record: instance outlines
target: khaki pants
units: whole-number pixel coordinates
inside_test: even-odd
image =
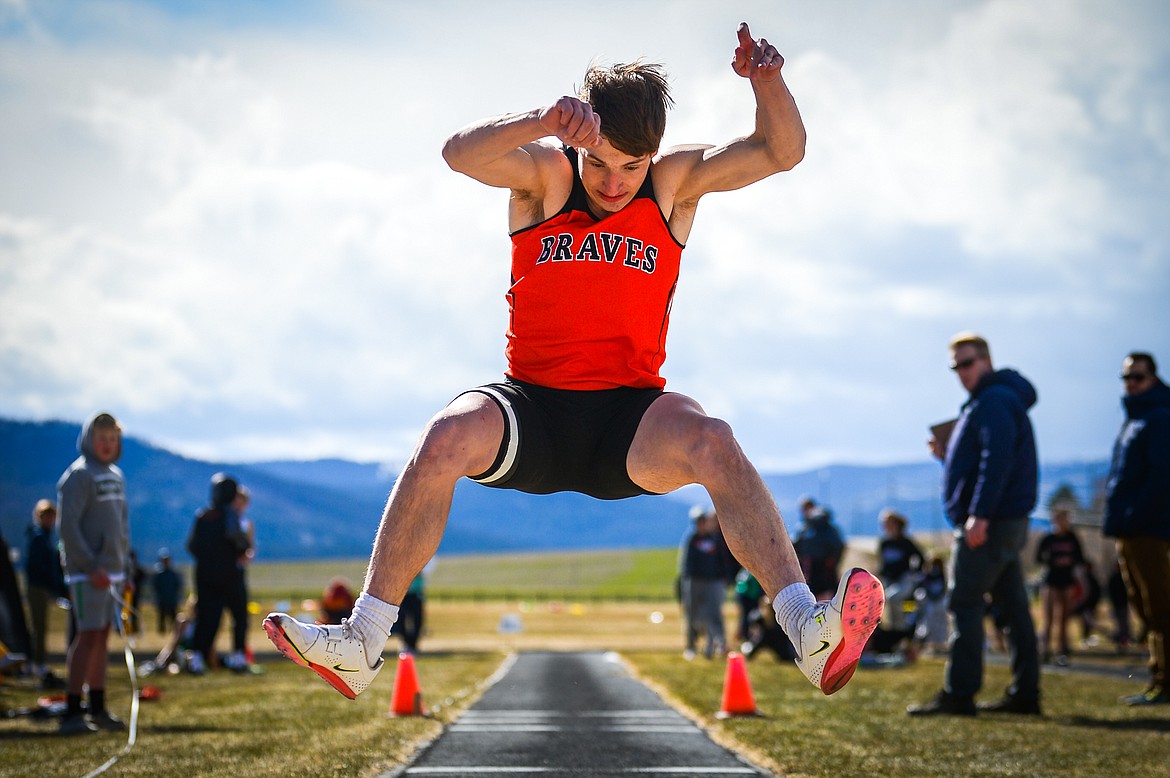
[[[39,670],[46,664],[46,641],[49,609],[55,604],[56,596],[50,590],[36,585],[30,585],[27,590],[27,597],[29,608],[30,623],[32,634],[31,661]]]
[[[1128,537],[1118,539],[1117,546],[1121,570],[1125,580],[1131,604],[1147,626],[1150,657],[1151,687],[1164,694],[1170,694],[1170,659],[1167,640],[1170,636],[1170,541],[1149,537]]]

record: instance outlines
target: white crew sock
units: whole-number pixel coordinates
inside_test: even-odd
[[[816,603],[816,599],[807,584],[803,582],[798,582],[790,585],[777,594],[772,603],[778,623],[793,643],[797,643],[800,638],[800,627],[808,619],[811,612]]]
[[[359,594],[348,622],[356,631],[366,651],[367,661],[378,662],[399,613],[399,607],[379,599],[363,591]]]

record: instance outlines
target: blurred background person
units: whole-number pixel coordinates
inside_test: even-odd
[[[939,556],[933,556],[925,563],[923,574],[914,593],[917,604],[914,636],[915,648],[918,653],[926,652],[933,655],[945,655],[949,632],[949,616],[945,600],[948,585],[944,559]]]
[[[838,585],[838,569],[846,546],[843,535],[832,521],[832,513],[826,506],[818,505],[810,498],[806,497],[801,501],[802,525],[792,542],[807,583],[817,600],[831,599]]]
[[[244,484],[238,484],[236,496],[233,503],[241,530],[246,538],[246,546],[237,559],[239,570],[238,580],[239,592],[231,600],[229,605],[233,626],[233,651],[225,661],[229,668],[238,671],[247,670],[251,664],[251,653],[247,644],[248,624],[248,604],[250,599],[248,583],[248,568],[255,556],[256,550],[256,533],[255,524],[247,513],[251,500],[251,492]]]
[[[66,689],[66,711],[60,720],[59,733],[66,735],[79,735],[99,730],[124,730],[126,725],[106,709],[106,689],[109,633],[112,622],[120,617],[121,588],[128,583],[129,519],[124,475],[115,463],[122,454],[122,429],[114,417],[107,413],[99,413],[84,424],[78,439],[78,456],[57,481],[62,561],[77,631],[68,651],[68,675]],[[82,695],[88,693],[88,707],[82,708]]]
[[[238,481],[223,473],[218,473],[211,478],[210,504],[197,513],[188,541],[187,547],[195,561],[196,610],[193,649],[188,659],[188,669],[199,675],[212,665],[216,637],[225,608],[234,613],[243,595],[242,570],[239,560],[248,548],[247,534],[241,527],[235,505],[238,492]],[[238,657],[233,653],[223,662],[233,670],[247,666],[243,656]]]
[[[343,619],[351,617],[356,598],[348,581],[341,577],[335,577],[328,582],[323,592],[321,600],[322,621],[327,624],[340,624]]]
[[[152,579],[152,586],[157,612],[158,634],[167,634],[175,622],[179,603],[183,594],[182,578],[174,568],[168,548],[161,548]]]
[[[425,581],[424,572],[420,572],[412,581],[402,601],[399,611],[399,617],[390,634],[397,635],[401,638],[405,652],[412,654],[418,653],[418,643],[423,631],[425,615]]]
[[[1034,560],[1043,567],[1043,620],[1041,634],[1041,649],[1044,662],[1054,661],[1058,666],[1068,666],[1071,651],[1068,635],[1068,623],[1071,618],[1075,599],[1083,588],[1080,581],[1084,573],[1085,558],[1080,541],[1071,527],[1071,513],[1067,507],[1053,507],[1051,516],[1052,530],[1040,538]],[[1051,648],[1055,630],[1058,650],[1054,660]]]
[[[907,707],[911,716],[956,715],[972,716],[980,711],[1040,716],[1040,666],[1036,632],[1024,578],[1022,557],[1038,492],[1038,466],[1034,430],[1028,413],[1038,400],[1034,385],[1013,369],[995,369],[987,340],[969,331],[956,335],[949,343],[950,367],[968,394],[944,451],[943,499],[946,515],[954,527],[948,600],[953,626],[942,689],[927,703]],[[1001,699],[976,705],[975,698],[985,682],[985,620],[989,602],[1007,636],[1012,674],[1009,686]],[[929,446],[937,453],[937,440]]]
[[[128,625],[129,633],[133,635],[142,635],[142,628],[139,609],[148,575],[146,571],[140,563],[135,549],[131,548],[129,552],[128,575],[132,585],[126,588],[125,601],[125,614],[128,618]]]
[[[26,585],[31,637],[30,668],[42,689],[60,689],[65,687],[64,680],[54,674],[48,667],[46,649],[50,608],[60,600],[66,599],[68,594],[60,559],[60,544],[55,532],[57,517],[57,506],[52,500],[42,499],[37,502],[33,512],[34,523],[30,530],[25,563]]]
[[[684,537],[679,553],[679,568],[685,629],[685,657],[691,660],[695,656],[700,634],[706,636],[704,655],[709,658],[726,651],[726,640],[722,609],[729,580],[733,574],[725,544],[720,536],[714,511],[695,507],[691,512],[693,526]]]
[[[886,601],[881,623],[871,639],[873,650],[880,654],[893,653],[905,641],[912,637],[907,608],[914,605],[914,592],[925,560],[919,547],[907,533],[908,520],[904,515],[890,508],[885,508],[879,515],[881,534],[878,549],[880,564],[878,576],[885,588]],[[908,659],[912,659],[914,652],[911,641]]]
[[[1121,376],[1124,387],[1123,403],[1126,419],[1116,440],[1107,490],[1104,530],[1105,535],[1116,539],[1120,568],[1126,584],[1130,601],[1145,623],[1149,658],[1150,681],[1143,692],[1121,698],[1127,705],[1153,705],[1170,704],[1170,533],[1170,390],[1158,376],[1155,359],[1149,353],[1133,352],[1123,359]]]

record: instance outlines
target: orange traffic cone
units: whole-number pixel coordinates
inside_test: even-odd
[[[762,714],[757,711],[747,672],[745,658],[741,653],[732,652],[728,655],[721,709],[716,715],[719,719],[737,716],[757,716]]]
[[[399,657],[393,689],[391,707],[388,715],[395,716],[421,716],[425,715],[423,708],[422,695],[416,671],[413,654],[401,653]]]

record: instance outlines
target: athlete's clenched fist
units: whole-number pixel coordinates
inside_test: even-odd
[[[539,113],[539,123],[550,135],[554,135],[567,145],[577,148],[589,148],[600,144],[601,118],[594,113],[590,105],[576,97],[564,96]]]

